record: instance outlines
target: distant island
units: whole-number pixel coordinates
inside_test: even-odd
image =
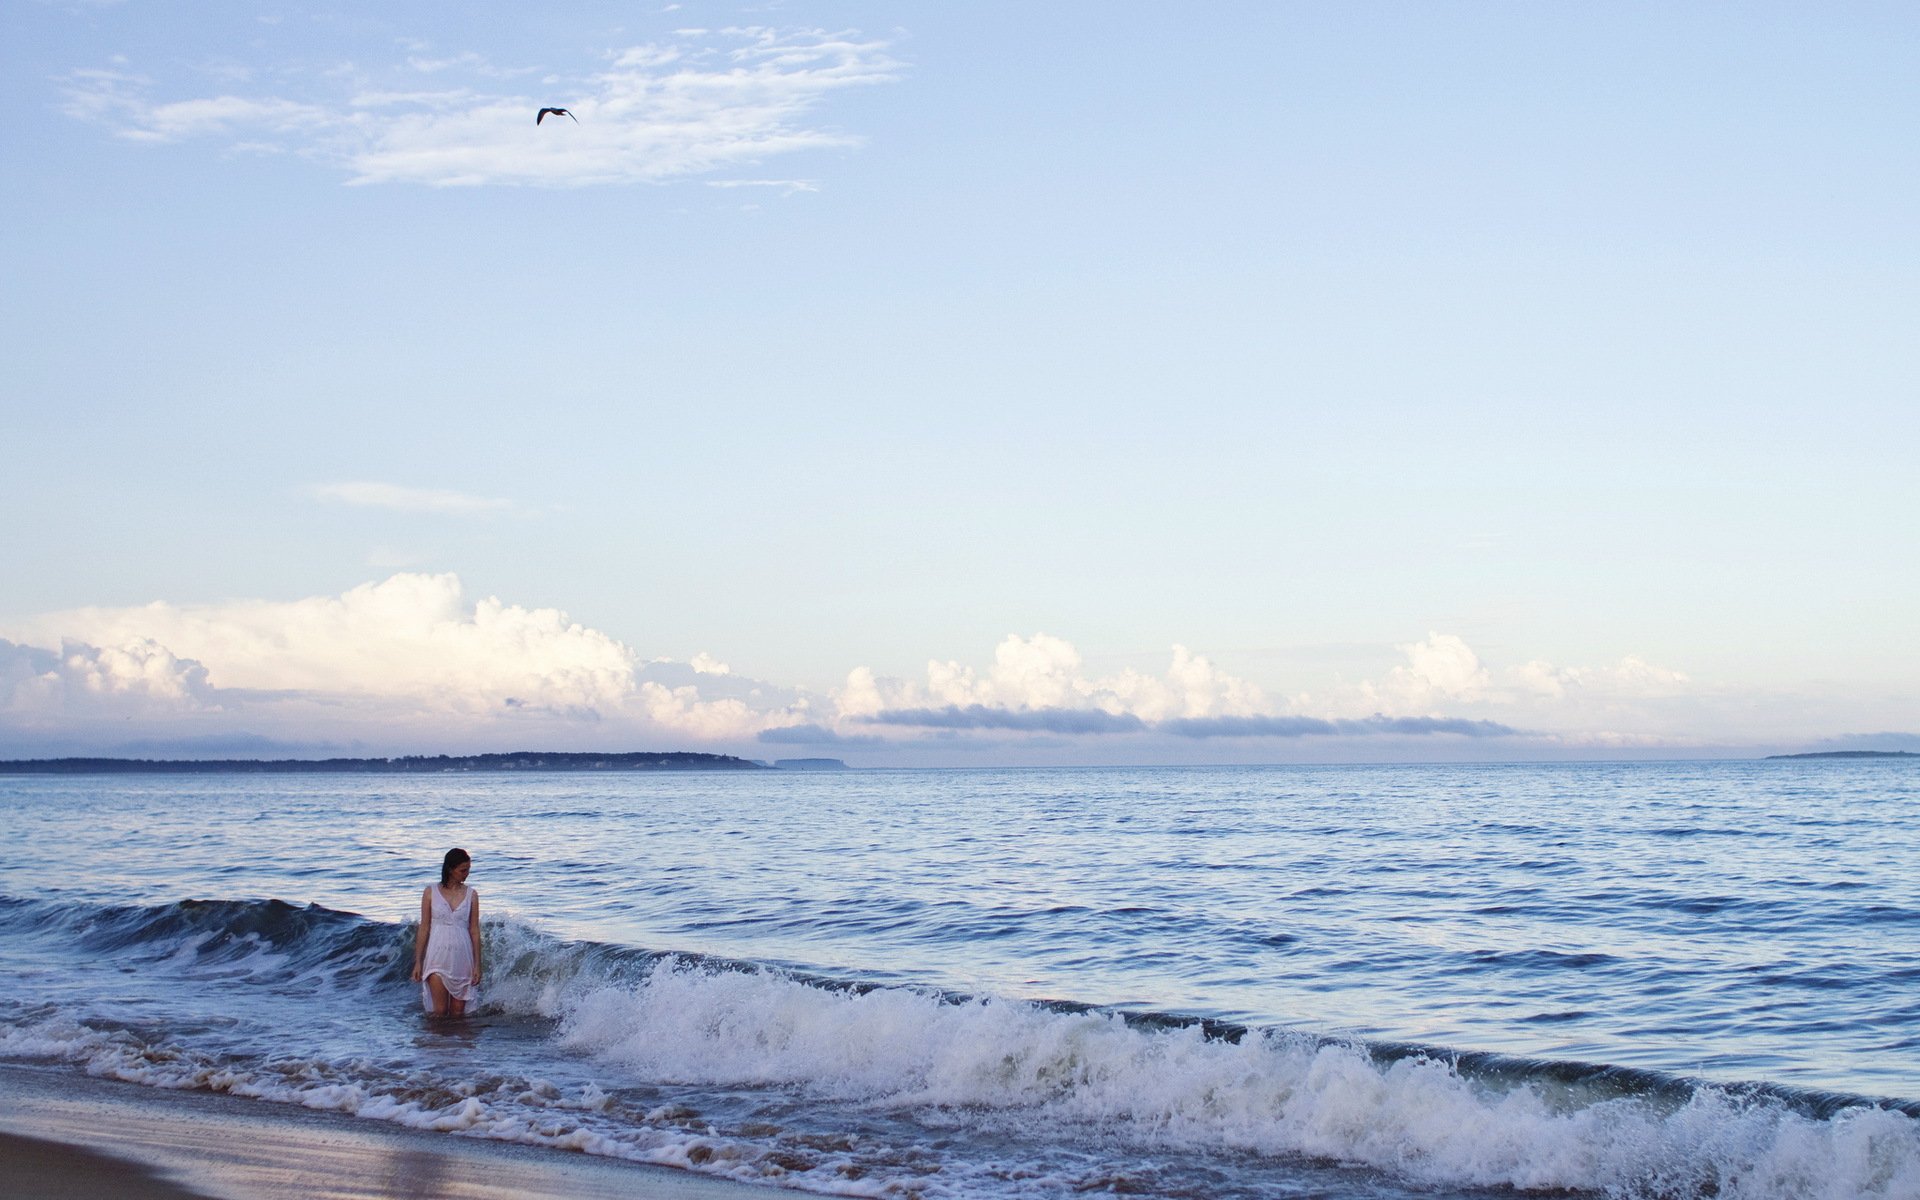
[[[775,760],[771,765],[777,769],[795,771],[843,771],[849,769],[844,761],[836,758],[814,757],[805,758],[787,758]]]
[[[352,758],[260,760],[232,759],[204,760],[166,760],[89,757],[0,761],[0,774],[21,775],[111,774],[329,774],[491,772],[525,771],[590,772],[770,770],[763,764],[732,756],[689,752],[580,753],[576,752],[514,752],[458,756],[411,756],[391,758]]]
[[[1892,758],[1913,758],[1920,757],[1920,753],[1908,751],[1876,750],[1844,750],[1834,751],[1775,755],[1767,756],[1767,760],[1836,759]]]

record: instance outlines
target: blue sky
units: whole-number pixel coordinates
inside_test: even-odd
[[[1583,757],[1920,744],[1916,294],[1920,16],[1901,5],[1518,4],[980,5],[199,5],[129,3],[14,3],[0,15],[0,80],[18,117],[0,134],[7,471],[0,474],[0,752],[407,752],[514,747],[697,748],[878,763],[1119,762]],[[551,103],[580,122],[532,122]]]

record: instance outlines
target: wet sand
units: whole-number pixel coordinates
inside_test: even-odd
[[[169,1091],[78,1075],[69,1070],[0,1066],[0,1190],[11,1200],[112,1196],[138,1200],[297,1200],[512,1200],[523,1197],[539,1200],[766,1200],[781,1190],[564,1151],[412,1130],[375,1121],[210,1093]]]
[[[126,1196],[147,1200],[184,1200],[201,1195],[179,1186],[135,1163],[94,1153],[75,1146],[0,1132],[0,1181],[4,1181],[6,1195],[14,1200],[53,1200],[58,1197]]]

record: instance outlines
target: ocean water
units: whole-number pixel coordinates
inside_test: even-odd
[[[911,1197],[1060,1197],[1107,1193],[1179,1197],[1920,1197],[1920,766],[1887,761],[698,774],[0,778],[0,1058],[172,1088],[203,1088],[447,1131],[614,1155],[819,1193]],[[407,977],[419,894],[453,844],[472,852],[488,961],[484,1003],[467,1022],[427,1021]]]

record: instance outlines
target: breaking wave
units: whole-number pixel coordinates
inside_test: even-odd
[[[1412,1183],[1651,1198],[1711,1197],[1762,1200],[1920,1197],[1920,1104],[1767,1086],[1725,1086],[1640,1070],[1338,1040],[1202,1021],[805,976],[773,967],[554,938],[525,923],[501,919],[485,928],[491,975],[481,1014],[532,1028],[550,1056],[586,1063],[605,1084],[563,1090],[529,1074],[448,1086],[424,1070],[368,1061],[238,1057],[193,1049],[191,1039],[75,1018],[54,1004],[0,1011],[0,1055],[79,1062],[95,1073],[164,1086],[209,1088],[435,1128],[555,1145],[839,1192],[883,1191],[887,1176],[849,1147],[817,1151],[815,1172],[799,1174],[745,1134],[727,1154],[668,1108],[629,1111],[608,1098],[620,1086],[767,1089],[811,1101],[911,1119],[1117,1142],[1131,1150],[1209,1150],[1375,1169]],[[405,982],[412,927],[281,901],[183,901],[163,906],[88,908],[0,898],[0,936],[68,943],[87,953],[123,955],[190,980],[217,971],[224,979],[396,1006],[414,1003]]]

